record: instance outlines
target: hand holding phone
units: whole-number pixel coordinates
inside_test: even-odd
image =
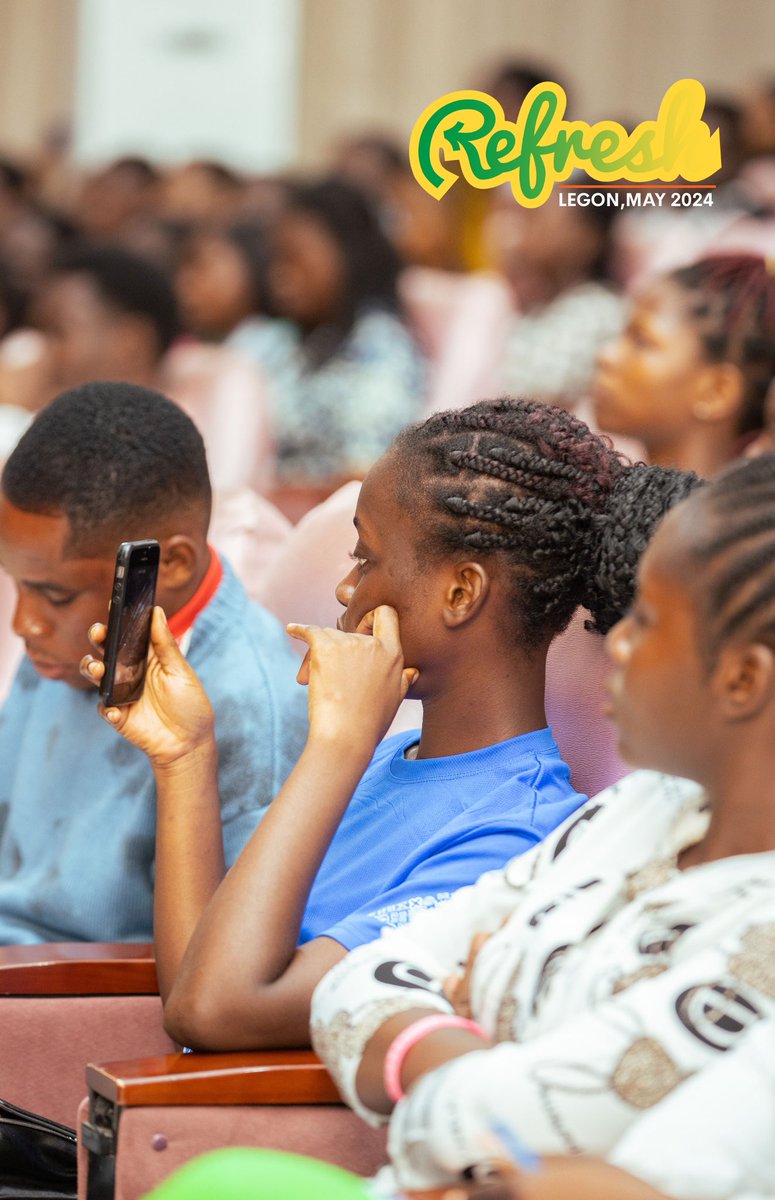
[[[105,708],[133,703],[143,695],[150,634],[150,626],[154,603],[160,553],[159,543],[153,540],[123,542],[118,548],[104,653],[104,672],[100,685],[100,697]]]
[[[102,714],[119,733],[148,756],[154,765],[169,765],[194,753],[209,752],[213,745],[214,720],[212,707],[201,683],[176,644],[161,609],[153,607],[160,554],[159,544],[153,541],[123,542],[118,550],[108,626],[97,623],[88,630],[91,644],[102,658],[88,653],[81,661],[81,674],[100,689]]]

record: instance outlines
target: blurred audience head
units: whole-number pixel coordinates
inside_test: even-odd
[[[178,332],[177,308],[172,285],[164,273],[148,261],[122,248],[85,243],[68,249],[60,256],[37,301],[37,320],[48,340],[54,387],[72,387],[96,379],[121,379],[143,384],[154,381],[159,362]]]
[[[169,170],[163,181],[161,191],[161,216],[171,221],[203,224],[227,221],[237,214],[243,195],[244,183],[240,175],[222,163],[202,159]]]
[[[743,100],[742,111],[742,135],[746,151],[749,156],[775,155],[775,76],[760,82],[749,91]]]
[[[0,338],[20,327],[25,323],[27,303],[25,295],[15,282],[13,274],[5,263],[0,260]]]
[[[86,178],[76,203],[74,218],[83,233],[94,238],[115,234],[136,218],[146,215],[157,202],[161,173],[144,158],[128,156],[117,160]]]
[[[600,352],[594,394],[598,424],[608,432],[636,438],[643,443],[653,461],[712,473],[739,450],[741,438],[763,427],[765,395],[775,371],[775,277],[761,256],[741,254],[710,256],[653,281],[634,301],[626,330]]]
[[[291,189],[285,210],[276,226],[271,281],[273,299],[278,312],[294,320],[306,335],[325,326],[331,331],[330,352],[347,335],[359,314],[371,307],[396,310],[398,306],[396,288],[401,261],[381,228],[375,212],[358,189],[340,179],[329,178],[316,182],[301,184]]]
[[[253,314],[270,312],[269,287],[270,250],[267,229],[257,222],[244,221],[221,229],[203,230],[192,234],[183,250],[181,264],[176,274],[175,286],[183,322],[187,330],[207,340],[220,340],[229,334],[246,318]]]
[[[528,309],[552,300],[568,288],[590,280],[609,281],[613,278],[611,233],[617,210],[611,206],[563,206],[558,189],[538,208],[526,208],[517,203],[510,188],[507,184],[494,190],[487,234],[495,264],[509,282],[519,306]]]
[[[741,105],[727,96],[710,93],[706,98],[703,119],[712,132],[718,129],[720,137],[722,167],[712,178],[712,182],[718,184],[725,183],[737,176],[746,158],[746,149],[743,137],[743,114]]]
[[[561,85],[570,102],[568,90],[556,67],[549,64],[527,58],[515,58],[504,60],[493,68],[482,89],[499,101],[508,120],[515,120],[524,100],[533,87],[544,82],[551,81]]]
[[[335,149],[333,159],[333,170],[336,175],[364,192],[374,203],[381,204],[390,197],[390,190],[396,178],[404,174],[407,169],[407,153],[405,147],[389,135],[377,132],[364,132],[339,139]]]

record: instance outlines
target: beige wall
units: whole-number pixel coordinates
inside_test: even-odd
[[[428,103],[447,91],[478,84],[488,65],[507,55],[528,55],[554,66],[573,94],[576,115],[588,119],[612,116],[636,120],[654,116],[659,99],[669,84],[684,76],[695,76],[710,88],[737,93],[759,75],[775,74],[775,0],[587,0],[304,0],[300,135],[302,157],[309,162],[320,161],[335,132],[373,125],[387,129],[406,142],[414,120]]]
[[[0,0],[0,152],[8,151],[23,156],[30,154],[39,144],[42,135],[53,126],[68,121],[72,110],[75,57],[77,0]]]
[[[444,92],[479,82],[483,68],[507,54],[526,54],[554,65],[573,91],[577,116],[593,119],[607,114],[635,120],[652,115],[664,88],[683,75],[696,75],[710,88],[738,92],[759,75],[775,73],[775,0],[344,0],[303,0],[299,135],[301,161],[312,165],[322,161],[336,133],[378,125],[406,141],[413,122],[425,106]],[[78,0],[0,0],[0,151],[31,152],[45,128],[70,114],[72,102]]]

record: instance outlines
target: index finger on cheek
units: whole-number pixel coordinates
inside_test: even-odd
[[[398,615],[395,609],[387,605],[381,605],[371,613],[374,635],[390,647],[400,647],[400,636]]]

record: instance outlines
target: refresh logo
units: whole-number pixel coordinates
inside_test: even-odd
[[[642,122],[629,132],[617,121],[592,123],[564,120],[567,101],[563,88],[555,82],[543,82],[530,90],[514,122],[507,119],[499,102],[486,93],[471,90],[448,93],[426,108],[414,126],[408,150],[413,174],[425,191],[440,200],[459,178],[444,162],[457,161],[463,177],[472,187],[487,189],[509,182],[516,201],[527,208],[544,204],[557,184],[579,169],[600,186],[625,183],[635,186],[653,182],[672,183],[678,179],[694,185],[716,173],[722,165],[719,130],[712,132],[703,118],[706,91],[699,81],[690,78],[678,80],[665,92],[656,119]]]

